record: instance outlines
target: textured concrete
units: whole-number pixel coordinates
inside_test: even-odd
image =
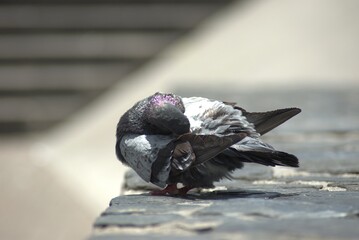
[[[155,197],[144,194],[123,196],[113,199],[111,205],[95,223],[95,235],[90,239],[111,239],[111,237],[124,237],[131,236],[135,239],[146,239],[150,236],[160,239],[167,239],[173,236],[178,238],[189,237],[193,239],[201,239],[206,236],[212,239],[244,239],[265,238],[276,239],[280,238],[291,239],[305,238],[332,239],[357,239],[359,232],[357,228],[359,212],[359,191],[345,190],[321,190],[310,185],[294,184],[290,186],[281,184],[262,184],[258,183],[253,186],[249,184],[244,186],[253,190],[236,189],[200,194],[191,194],[185,198],[163,197]],[[344,184],[342,189],[346,189]]]

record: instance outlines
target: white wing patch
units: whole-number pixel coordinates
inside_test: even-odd
[[[185,113],[184,113],[187,117],[189,119],[191,128],[191,132],[195,132],[200,130],[202,128],[202,124],[205,119],[205,113],[210,109],[215,109],[224,104],[218,101],[212,100],[206,98],[198,97],[191,97],[189,98],[182,98],[182,100],[185,106]]]
[[[255,130],[253,124],[248,122],[246,118],[242,115],[242,111],[236,109],[231,106],[219,101],[200,97],[192,97],[188,98],[182,98],[183,102],[185,106],[185,114],[190,122],[190,126],[191,132],[206,134],[215,134],[223,132],[226,128],[228,129],[232,123],[237,124],[239,123],[241,130],[246,131],[250,134],[251,137],[259,137],[259,135]],[[225,112],[225,114],[217,117],[213,120],[213,113],[217,111]]]

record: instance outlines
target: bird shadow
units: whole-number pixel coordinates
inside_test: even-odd
[[[268,192],[264,191],[248,190],[238,189],[235,189],[231,190],[218,190],[210,192],[204,193],[190,193],[184,196],[172,196],[174,197],[178,197],[186,199],[195,200],[222,200],[238,198],[253,198],[268,199],[272,199],[282,197],[287,197],[296,195],[298,194],[285,194],[277,192]]]
[[[232,189],[228,190],[217,190],[209,192],[190,192],[184,195],[161,195],[161,197],[176,198],[180,199],[193,200],[222,200],[244,198],[270,199],[271,199],[296,196],[300,194],[296,193],[285,193],[287,194],[277,192],[263,191],[256,190],[236,189]],[[140,195],[144,196],[148,196],[157,197],[152,195],[148,192],[140,194]]]

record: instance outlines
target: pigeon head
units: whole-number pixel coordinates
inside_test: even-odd
[[[189,132],[190,123],[183,113],[185,112],[185,108],[181,98],[180,97],[170,93],[160,93],[158,92],[138,102],[121,117],[117,127],[117,138],[121,139],[123,135],[127,133],[138,134],[181,134]]]
[[[183,114],[185,110],[185,109],[184,105],[180,97],[170,93],[163,93],[157,92],[149,98],[149,109],[153,107],[160,107],[165,105],[168,104],[172,105],[179,109]]]
[[[144,118],[147,123],[154,128],[152,129],[161,134],[175,134],[179,135],[181,134],[188,133],[190,128],[190,124],[188,119],[184,114],[185,108],[181,98],[173,94],[161,93],[157,92],[149,98],[146,108],[144,112]]]

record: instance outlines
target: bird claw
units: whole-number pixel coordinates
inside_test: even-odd
[[[174,196],[185,196],[189,190],[193,189],[192,188],[187,186],[181,188],[177,188],[177,184],[169,184],[165,189],[159,190],[155,190],[150,192],[150,195],[155,196],[163,196],[167,195]]]

